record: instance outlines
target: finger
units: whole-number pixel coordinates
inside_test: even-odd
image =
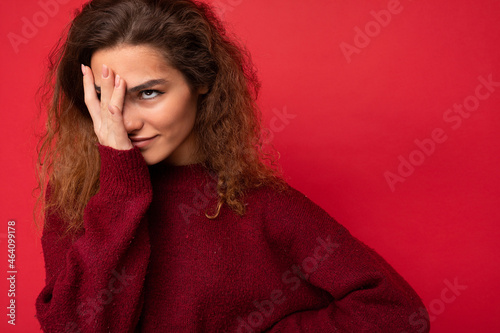
[[[90,68],[82,64],[83,79],[84,95],[84,100],[86,105],[94,124],[100,124],[100,102],[97,95],[94,84],[94,78],[92,72]]]
[[[101,74],[101,111],[104,117],[108,116],[109,114],[108,106],[112,96],[114,88],[114,75],[110,69],[103,63]]]
[[[123,108],[126,88],[126,84],[124,80],[118,75],[116,75],[114,84],[114,88],[109,104],[108,108],[112,114],[118,113],[120,116],[121,119],[121,113]]]

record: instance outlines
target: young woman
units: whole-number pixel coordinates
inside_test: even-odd
[[[43,330],[47,332],[412,332],[426,332],[430,329],[427,313],[419,297],[403,278],[380,256],[353,236],[324,211],[281,179],[272,153],[263,149],[256,100],[259,85],[248,54],[230,37],[207,5],[187,0],[95,0],[86,4],[73,20],[66,37],[53,55],[47,84],[49,96],[47,130],[40,149],[41,184],[45,215],[42,242],[46,268],[46,284],[36,300],[37,317]]]

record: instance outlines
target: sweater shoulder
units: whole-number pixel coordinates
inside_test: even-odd
[[[281,191],[268,187],[264,187],[254,190],[248,197],[248,209],[251,214],[258,217],[261,220],[263,231],[274,238],[292,241],[312,232],[318,233],[327,232],[339,235],[344,235],[349,234],[348,230],[340,224],[327,212],[302,192],[287,183],[286,189]]]
[[[286,184],[286,188],[283,190],[278,190],[271,187],[264,187],[253,190],[248,197],[250,202],[249,204],[255,203],[267,212],[267,214],[277,217],[279,216],[291,218],[298,218],[305,217],[312,218],[329,219],[333,220],[332,216],[317,204],[311,200],[308,196],[299,190],[288,184]]]

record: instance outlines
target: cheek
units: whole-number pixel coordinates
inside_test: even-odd
[[[150,122],[158,131],[167,130],[173,132],[181,132],[192,128],[196,115],[196,102],[192,100],[184,98],[166,98],[153,109],[150,111]]]

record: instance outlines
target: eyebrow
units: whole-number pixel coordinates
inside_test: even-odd
[[[167,80],[163,79],[153,79],[132,88],[128,89],[127,93],[132,93],[137,92],[141,90],[147,89],[159,84],[164,84],[168,82]],[[101,91],[101,87],[98,86],[94,84],[96,90],[99,94]]]

